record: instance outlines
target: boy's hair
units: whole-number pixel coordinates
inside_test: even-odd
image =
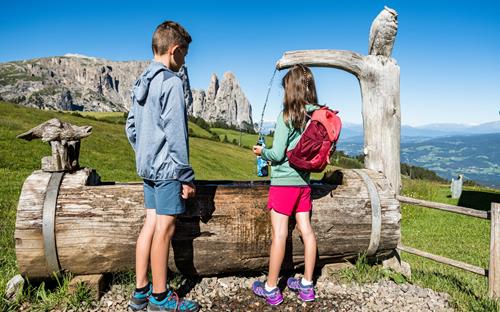
[[[188,32],[179,24],[175,22],[171,21],[166,21],[158,25],[153,35],[152,44],[152,50],[155,55],[162,55],[166,53],[170,47],[177,44],[183,47],[187,47],[191,43],[192,39]]]
[[[282,79],[282,85],[284,89],[284,104],[283,115],[285,122],[292,126],[293,128],[298,129],[305,127],[306,121],[306,115],[305,104],[317,104],[318,100],[316,90],[313,74],[309,68],[301,64],[293,66]]]

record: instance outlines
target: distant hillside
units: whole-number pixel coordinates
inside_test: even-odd
[[[472,126],[463,124],[450,124],[446,123],[440,124],[431,124],[417,127],[405,125],[401,125],[401,132],[402,142],[407,141],[413,142],[426,139],[440,137],[458,135],[484,134],[493,133],[500,133],[500,121],[494,121]],[[363,126],[360,124],[345,122],[342,129],[341,138],[351,141],[356,140],[362,143],[363,137]]]
[[[401,142],[419,142],[433,138],[457,135],[484,134],[491,133],[500,133],[500,121],[495,121],[473,126],[458,124],[433,124],[419,127],[415,127],[406,125],[401,125]],[[358,143],[363,143],[363,125],[349,122],[343,122],[340,140],[350,144],[358,145]],[[274,130],[274,122],[268,122],[267,125],[266,131]]]
[[[491,122],[485,123],[477,125],[450,124],[450,123],[432,124],[426,125],[418,128],[440,131],[449,134],[447,135],[454,134],[471,134],[494,133],[500,133],[500,121],[493,121]]]
[[[442,177],[449,180],[459,174],[464,174],[466,179],[473,180],[484,185],[500,188],[500,133],[494,133],[492,134],[464,135],[435,138],[407,139],[402,138],[401,149],[401,162],[423,167],[434,171]],[[338,149],[344,151],[350,155],[357,155],[362,153],[363,145],[362,137],[357,137],[349,138],[339,141]]]
[[[403,143],[401,156],[402,160],[408,158],[412,164],[424,167],[432,170],[444,177],[450,178],[459,174],[464,174],[465,178],[473,180],[488,186],[500,187],[500,133],[486,134],[464,136],[454,136],[432,139],[418,143]]]

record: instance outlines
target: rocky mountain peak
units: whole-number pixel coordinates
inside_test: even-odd
[[[130,91],[135,81],[148,65],[150,61],[132,61],[118,62],[76,54],[67,54],[63,56],[59,56],[4,63],[0,63],[0,100],[12,102],[31,107],[43,109],[97,111],[128,111],[131,104]],[[251,107],[234,74],[226,72],[221,83],[214,73],[210,78],[210,83],[207,91],[197,90],[191,92],[187,67],[183,67],[178,74],[183,81],[184,90],[189,114],[204,118],[208,121],[221,121],[231,125],[252,124],[251,113]]]
[[[233,73],[228,71],[223,74],[223,79],[219,85],[219,80],[216,74],[212,74],[209,86],[206,92],[203,90],[192,90],[193,94],[193,116],[200,117],[209,122],[223,121],[230,125],[241,127],[250,126],[253,124],[252,117],[251,106],[240,86],[238,81]]]

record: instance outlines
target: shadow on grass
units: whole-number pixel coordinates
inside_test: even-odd
[[[415,275],[420,275],[424,277],[431,275],[445,282],[450,287],[472,299],[461,303],[456,302],[456,297],[455,300],[455,304],[462,306],[465,302],[467,305],[467,309],[471,309],[474,311],[497,311],[500,307],[495,301],[477,294],[474,291],[468,284],[469,283],[463,281],[452,275],[439,272],[432,272],[417,270],[411,273]],[[440,291],[446,291],[445,289]]]
[[[491,203],[494,202],[500,203],[500,193],[464,190],[461,195],[458,202],[458,206],[466,207],[484,211],[489,211],[491,208]]]

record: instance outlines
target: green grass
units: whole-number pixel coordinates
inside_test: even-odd
[[[78,116],[86,117],[88,119],[93,119],[98,121],[102,121],[110,123],[121,124],[125,124],[126,121],[127,113],[121,112],[65,112],[73,115]]]
[[[240,132],[235,130],[227,129],[216,128],[212,128],[211,131],[219,135],[221,142],[226,135],[229,142],[233,142],[234,139],[236,142],[240,142]],[[256,144],[259,136],[256,134],[241,133],[241,146],[249,149]],[[265,138],[265,142],[267,146],[272,146],[273,137],[267,136]]]
[[[368,262],[365,254],[360,254],[353,266],[349,268],[343,269],[338,273],[342,281],[353,282],[359,284],[369,283],[373,283],[378,281],[382,279],[387,279],[392,280],[398,284],[407,282],[406,278],[401,274],[393,271],[387,268],[384,268],[380,265],[374,265]]]
[[[404,245],[485,268],[489,267],[489,255],[490,221],[431,209],[403,204],[402,209],[402,241]],[[456,309],[460,311],[497,311],[500,307],[487,297],[487,278],[413,255],[403,253],[403,260],[409,262],[412,268],[412,276],[411,281],[422,286],[449,293],[453,298]],[[439,202],[456,205],[460,200],[447,197],[450,193],[449,186],[427,181],[403,179],[403,195]],[[500,191],[466,187],[463,191],[470,192],[486,193],[493,197],[500,198]],[[469,207],[478,209],[481,201],[469,203]]]
[[[194,123],[188,121],[189,135],[194,137],[210,139],[212,138],[212,134],[206,130],[202,128]]]
[[[66,112],[76,116],[80,116],[99,121],[102,121],[110,123],[121,124],[125,124],[126,120],[127,113],[119,112]],[[210,139],[213,137],[211,133],[192,122],[188,122],[188,125],[190,136],[194,137]]]

